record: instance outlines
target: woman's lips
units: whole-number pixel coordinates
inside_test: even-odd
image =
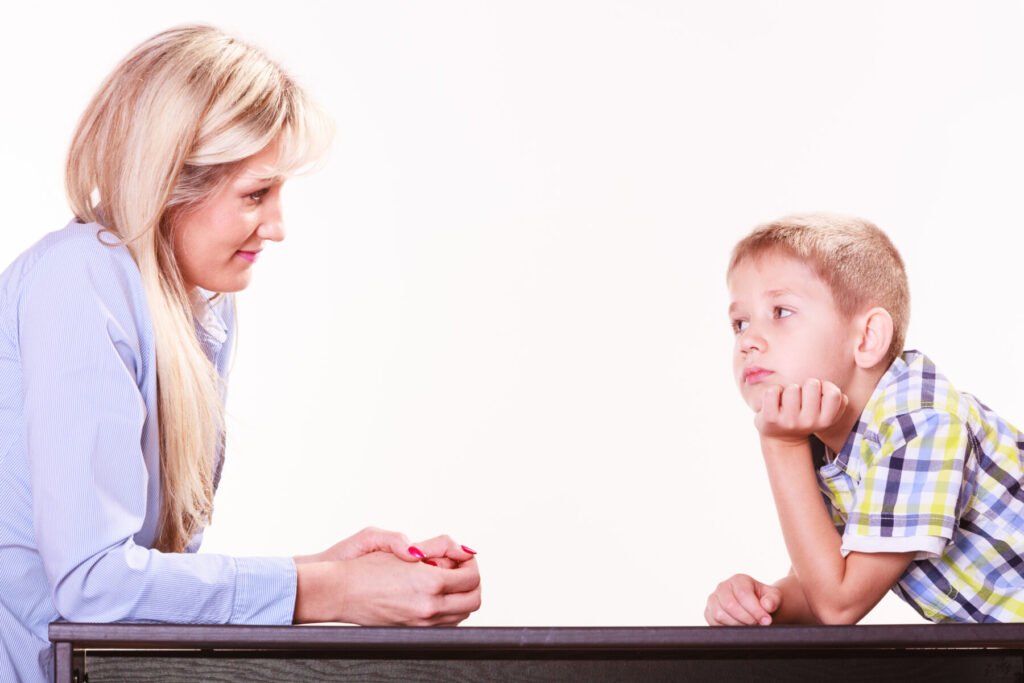
[[[755,366],[744,369],[743,377],[746,384],[755,384],[760,382],[772,374],[773,374],[773,371]]]
[[[239,257],[251,263],[255,262],[259,256],[259,251],[244,251],[240,250],[236,253]]]

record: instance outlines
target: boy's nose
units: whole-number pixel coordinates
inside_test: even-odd
[[[749,325],[747,329],[742,332],[740,339],[740,347],[743,352],[747,352],[753,350],[763,351],[765,347],[765,343],[764,339],[753,325]]]

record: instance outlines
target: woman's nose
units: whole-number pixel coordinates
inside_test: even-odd
[[[261,222],[257,231],[257,235],[263,239],[279,242],[285,238],[285,229],[280,202],[275,202],[267,207],[261,218]]]

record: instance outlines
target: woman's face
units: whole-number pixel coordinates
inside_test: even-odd
[[[241,169],[224,187],[197,210],[184,215],[174,228],[174,253],[188,291],[198,286],[212,292],[235,292],[246,288],[251,280],[253,267],[266,241],[280,242],[285,236],[282,216],[281,193],[284,178],[267,179],[267,170],[275,167],[278,154],[277,145],[271,145],[244,162]]]

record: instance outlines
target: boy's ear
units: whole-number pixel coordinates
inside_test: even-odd
[[[887,310],[880,307],[870,309],[858,319],[858,343],[855,349],[854,355],[857,366],[863,369],[869,369],[874,367],[884,360],[889,350],[893,336],[893,324],[891,316]]]

